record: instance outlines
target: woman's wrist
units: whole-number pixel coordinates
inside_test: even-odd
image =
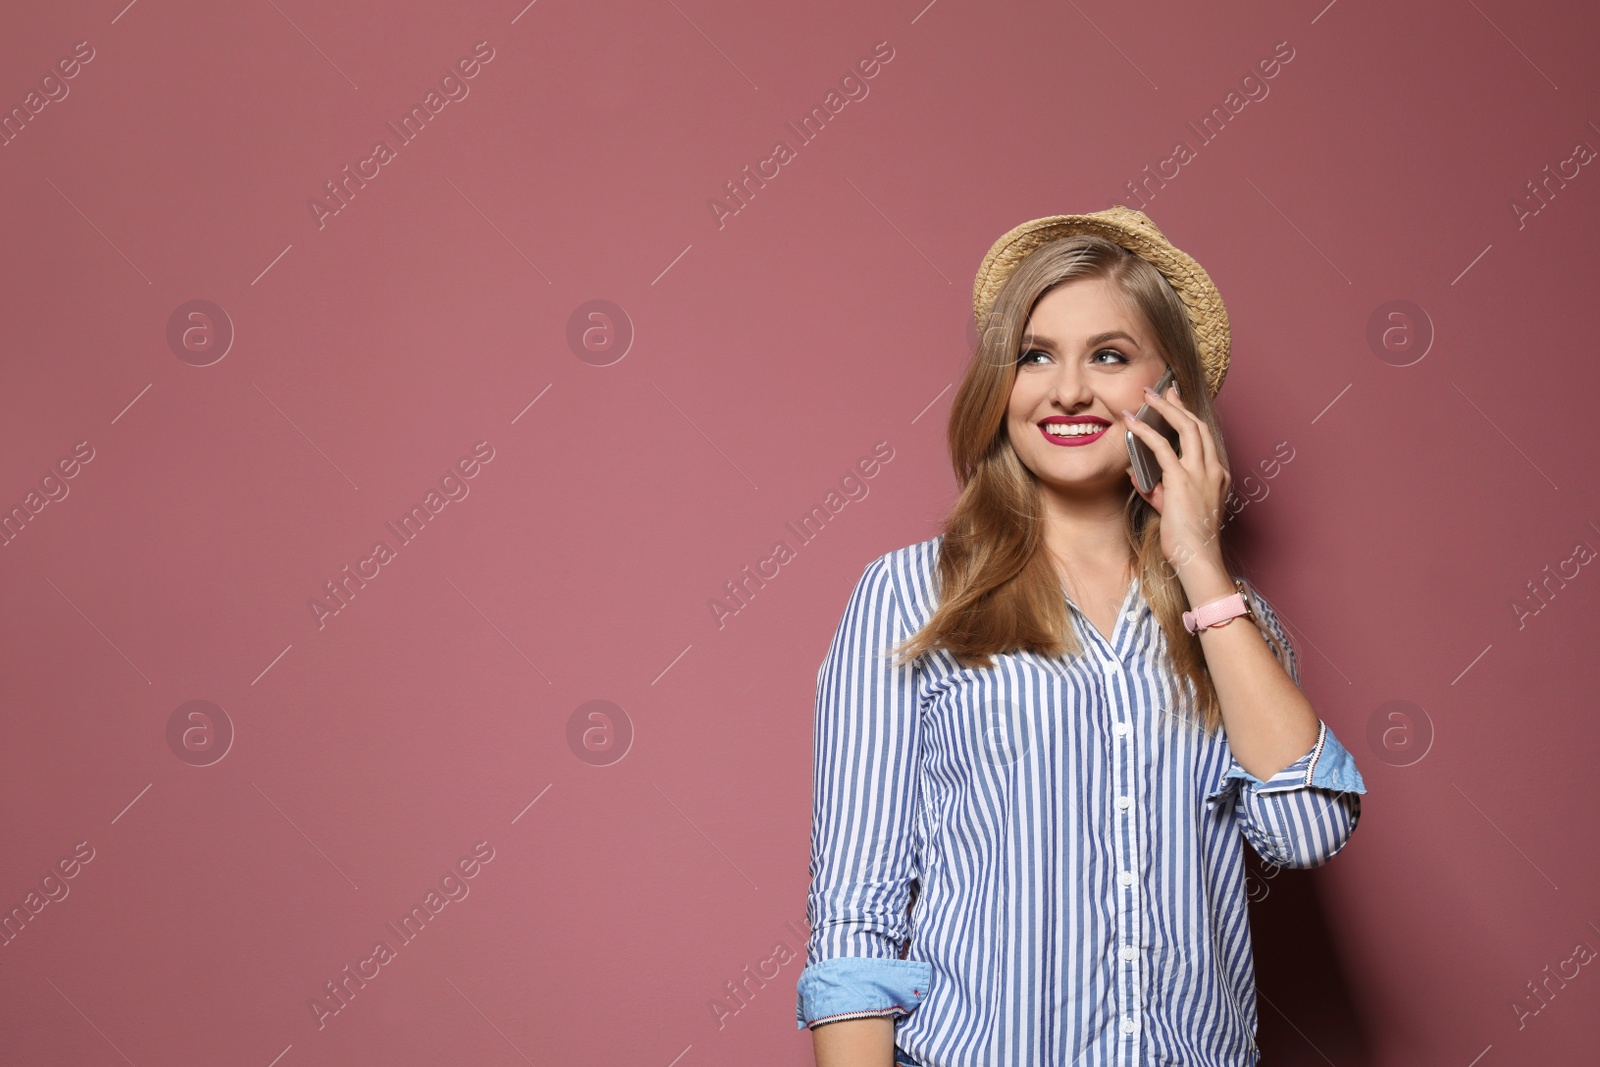
[[[1230,596],[1237,591],[1232,577],[1219,559],[1191,560],[1185,567],[1178,568],[1178,577],[1191,609],[1196,609],[1207,603]]]

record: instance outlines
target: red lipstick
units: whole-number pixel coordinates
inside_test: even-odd
[[[1037,423],[1044,438],[1052,444],[1071,447],[1085,445],[1100,439],[1111,425],[1107,420],[1094,416],[1050,416]],[[1050,428],[1055,426],[1073,426],[1094,427],[1094,429],[1080,430],[1071,434],[1053,433]]]

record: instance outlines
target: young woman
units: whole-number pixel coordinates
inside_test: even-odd
[[[948,437],[961,493],[939,537],[887,553],[865,567],[818,674],[808,958],[798,983],[797,1025],[811,1028],[818,1067],[1131,1067],[1148,1064],[1224,1067],[1255,1064],[1257,1016],[1241,835],[1269,865],[1306,868],[1326,863],[1352,836],[1365,787],[1351,757],[1300,691],[1296,654],[1272,606],[1235,572],[1222,525],[1231,477],[1213,402],[1229,363],[1227,313],[1209,277],[1137,210],[1034,219],[1002,236],[981,264],[973,296],[981,342],[954,402]],[[1126,429],[1152,449],[1162,475],[1149,494],[1132,481]],[[1132,415],[1146,402],[1178,432],[1178,446]],[[1162,396],[1150,391],[1169,367],[1177,384]]]

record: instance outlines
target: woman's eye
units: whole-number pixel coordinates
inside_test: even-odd
[[[1098,362],[1101,356],[1109,355],[1115,358],[1115,362],[1124,364],[1129,362],[1128,358],[1117,349],[1105,348],[1096,352],[1091,358],[1091,362]],[[1034,357],[1052,358],[1049,352],[1038,349],[1030,349],[1022,352],[1019,356],[1017,361],[1019,365],[1027,364],[1034,361]]]

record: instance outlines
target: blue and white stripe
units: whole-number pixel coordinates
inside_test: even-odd
[[[919,629],[934,607],[938,537],[882,555],[865,567],[818,673],[808,956],[798,983],[797,1026],[876,1015],[894,1016],[897,1063],[919,1067],[1131,1067],[1163,1063],[1227,1067],[1256,1063],[1256,1008],[1241,833],[1267,862],[1311,868],[1336,855],[1354,832],[1365,787],[1351,757],[1323,722],[1313,749],[1263,783],[1233,760],[1223,733],[1211,738],[1169,714],[1164,633],[1134,582],[1109,641],[1073,606],[1071,617],[1085,652],[1071,659],[1018,653],[997,656],[990,670],[964,669],[945,651],[896,669],[887,650]],[[1286,641],[1272,606],[1252,589],[1261,622]]]

